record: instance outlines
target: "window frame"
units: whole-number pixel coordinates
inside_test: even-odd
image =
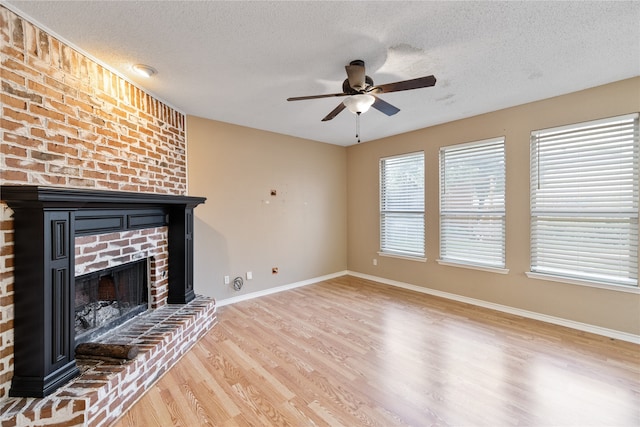
[[[638,278],[638,225],[639,209],[638,204],[639,144],[639,113],[625,115],[532,131],[530,141],[530,271],[525,274],[531,278],[640,293]],[[632,125],[630,146],[625,148],[632,151],[632,161],[630,177],[626,182],[631,182],[631,197],[621,202],[626,208],[622,214],[614,205],[598,207],[588,199],[595,198],[594,191],[582,197],[583,201],[577,199],[572,210],[567,203],[561,204],[554,200],[552,195],[545,197],[539,183],[546,180],[542,175],[541,169],[549,167],[550,163],[541,166],[541,161],[547,162],[558,161],[559,155],[549,155],[543,160],[540,145],[542,140],[553,138],[564,138],[560,142],[571,139],[571,144],[581,143],[590,139],[582,135],[590,130],[595,133],[608,126],[615,127],[617,122],[621,127]],[[558,223],[562,221],[573,224],[593,222],[589,230],[596,235],[598,229],[621,222],[628,222],[629,231],[622,240],[629,240],[628,251],[622,257],[626,259],[628,277],[615,279],[613,275],[606,275],[604,261],[600,273],[589,273],[586,269],[580,270],[580,261],[576,261],[573,266],[574,273],[570,273],[567,266],[565,272],[560,271],[564,267],[560,266],[554,270],[550,262],[543,260],[551,257],[543,252],[553,244],[553,237],[545,239],[544,230],[538,231],[543,228],[551,230],[554,222]],[[589,161],[596,156],[593,152],[596,141],[605,142],[607,150],[617,142],[608,135],[604,136],[596,135],[591,144],[584,142],[585,147],[581,147],[581,154],[587,156],[585,161],[578,163],[576,155],[571,157],[572,162],[562,163],[562,168],[568,170],[579,164],[586,171]],[[576,260],[592,254],[598,254],[594,249],[582,252],[591,242],[576,243]],[[565,172],[567,177],[563,179],[567,182],[566,187],[559,187],[562,191],[571,192],[570,184],[579,182],[582,191],[588,181],[581,181]],[[568,150],[570,142],[565,142],[565,146],[554,146],[556,151],[560,148]],[[558,208],[549,207],[554,202]],[[609,174],[613,168],[605,168]],[[563,200],[568,200],[570,196],[564,196]],[[613,175],[605,175],[612,180]],[[551,170],[545,173],[551,176]],[[604,181],[601,176],[598,182]],[[577,230],[575,236],[580,237]]]
[[[378,255],[382,256],[412,260],[417,261],[426,261],[426,210],[425,206],[426,198],[425,192],[426,188],[425,181],[425,154],[423,150],[379,158],[379,250]],[[387,199],[389,193],[387,190],[388,185],[385,180],[387,174],[386,165],[389,160],[406,161],[419,156],[421,156],[422,177],[421,182],[421,191],[417,194],[421,194],[421,209],[389,209]],[[421,248],[406,248],[394,249],[391,244],[386,244],[387,240],[387,236],[390,236],[387,218],[391,215],[404,215],[410,217],[417,217],[418,220],[415,225],[421,226],[421,240]]]
[[[509,271],[506,266],[506,145],[504,136],[440,147],[439,154],[439,202],[440,258],[436,261],[440,264],[505,274]],[[474,196],[473,190],[464,193],[450,194],[446,190],[447,175],[456,172],[455,167],[478,168],[496,160],[500,162],[493,168],[501,169],[493,185],[497,193],[486,195],[491,207],[485,208],[474,203],[466,204],[469,200],[463,200]],[[469,233],[478,237],[475,245],[467,251],[457,243],[456,239],[470,238]],[[459,181],[475,182],[476,178],[483,178],[484,173],[467,169]],[[469,161],[471,155],[481,155],[478,165]],[[459,163],[466,161],[466,165]],[[492,188],[490,182],[487,187]],[[453,205],[457,205],[454,210]],[[485,256],[480,254],[490,254]]]

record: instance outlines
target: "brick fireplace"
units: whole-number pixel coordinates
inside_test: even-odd
[[[74,356],[75,342],[75,246],[76,236],[90,236],[167,226],[169,270],[167,300],[171,303],[187,303],[195,297],[193,283],[193,209],[205,200],[199,197],[143,194],[124,192],[66,189],[25,185],[0,187],[2,198],[14,212],[15,242],[14,246],[16,291],[14,299],[15,313],[15,367],[10,394],[14,396],[43,397],[49,394],[78,374]],[[123,261],[123,254],[116,257],[107,257],[104,262],[108,264],[112,258]],[[161,300],[154,305],[163,305]]]
[[[149,278],[159,279],[168,271],[167,280],[149,281],[151,306],[162,307],[171,304],[187,304],[195,299],[193,284],[193,209],[205,199],[199,197],[58,188],[24,185],[0,186],[2,198],[13,211],[15,236],[14,253],[16,291],[14,295],[15,318],[14,373],[9,396],[22,397],[46,397],[79,376],[81,367],[75,360],[77,286],[94,281],[92,270],[100,271],[114,283],[104,285],[102,300],[113,298],[125,279],[114,281],[124,269],[142,258],[142,268],[138,267],[134,276],[146,286],[148,259],[168,258],[167,268],[159,272],[156,264]],[[211,327],[215,320],[215,305],[212,300],[201,299],[196,303],[203,306],[207,315],[200,324],[183,329],[195,331],[195,336],[183,337],[176,345],[183,348]],[[140,389],[139,374],[164,368],[145,364],[137,373],[122,377],[120,381],[125,384],[134,381]],[[162,338],[152,349],[175,358],[179,356],[174,347],[165,345]],[[103,409],[101,420],[111,420],[119,411],[99,406],[92,408],[94,415]],[[154,245],[152,237],[166,230],[167,242]],[[133,342],[140,339],[139,334],[132,334]],[[86,273],[76,280],[77,272]],[[111,249],[114,245],[122,248],[117,251]],[[100,273],[94,282],[99,283]],[[76,254],[80,263],[76,265]],[[123,335],[119,329],[117,337]]]
[[[109,192],[131,194],[129,208],[143,210],[166,197],[187,197],[186,142],[184,114],[141,90],[133,84],[30,22],[4,5],[0,5],[0,76],[0,109],[0,183],[4,186],[27,186],[79,192],[86,201],[91,201],[87,194]],[[215,305],[213,301],[197,297],[188,302],[173,300],[172,277],[178,269],[170,267],[171,221],[164,212],[155,217],[122,214],[132,227],[93,232],[89,210],[57,205],[51,200],[41,202],[49,205],[46,211],[38,214],[40,231],[65,236],[64,245],[46,249],[58,258],[47,262],[60,274],[51,280],[67,284],[72,277],[132,261],[137,257],[147,258],[150,267],[149,284],[150,311],[137,317],[136,323],[115,337],[104,336],[108,340],[122,339],[140,346],[141,352],[134,361],[126,364],[72,362],[69,325],[55,325],[68,333],[41,347],[54,347],[55,358],[45,363],[63,367],[61,373],[54,369],[50,377],[43,368],[37,374],[45,388],[61,378],[75,377],[46,398],[8,397],[15,377],[31,377],[22,373],[21,336],[32,331],[21,332],[19,294],[29,293],[28,298],[43,299],[42,293],[32,295],[19,278],[24,268],[18,258],[20,215],[6,203],[4,188],[0,194],[0,425],[106,425],[179,358],[215,321]],[[160,210],[171,210],[180,204],[170,203]],[[43,274],[40,267],[24,274]],[[70,288],[56,287],[56,291],[68,292]],[[66,249],[69,257],[58,257]],[[74,258],[74,266],[69,265],[68,258]],[[67,228],[71,223],[75,228],[73,233]]]
[[[78,425],[107,426],[120,415],[216,323],[215,303],[212,299],[194,296],[191,270],[193,208],[205,200],[197,197],[54,188],[34,186],[0,186],[3,198],[13,210],[15,235],[14,253],[16,293],[14,298],[15,314],[15,368],[10,394],[16,396],[47,396],[43,398],[10,398],[0,402],[0,425]],[[77,296],[74,288],[83,281],[91,281],[93,274],[115,276],[126,267],[141,262],[148,271],[149,305],[154,309],[138,316],[111,333],[107,332],[96,338],[98,342],[137,345],[142,351],[136,359],[128,362],[75,359],[73,350],[76,344],[74,314]],[[46,335],[43,340],[36,339],[38,332]],[[105,294],[117,292],[106,287]],[[143,276],[147,273],[138,272],[133,275]],[[33,342],[46,344],[40,347]]]

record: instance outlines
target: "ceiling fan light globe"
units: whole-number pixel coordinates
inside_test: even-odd
[[[343,101],[344,104],[348,110],[355,114],[367,112],[371,106],[375,101],[375,97],[371,95],[367,94],[359,94],[350,96]]]

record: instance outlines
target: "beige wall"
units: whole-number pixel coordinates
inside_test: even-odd
[[[529,141],[530,131],[640,111],[640,77],[579,92],[440,125],[393,137],[352,146],[347,149],[348,195],[348,268],[352,271],[473,298],[632,334],[640,334],[640,295],[527,278],[525,273],[529,268]],[[508,274],[504,275],[436,264],[439,254],[439,218],[438,163],[439,147],[500,136],[506,137],[506,191],[507,203],[506,250]],[[379,256],[378,162],[381,157],[410,152],[424,149],[426,174],[426,242],[428,259],[426,263]],[[377,257],[378,265],[373,267],[372,259]]]
[[[346,148],[189,116],[187,120],[187,151],[189,195],[207,197],[207,202],[195,209],[195,283],[197,293],[212,296],[220,300],[290,284],[346,270]],[[247,271],[253,272],[253,280],[246,281],[242,290],[237,292],[223,282],[223,275],[244,277]],[[279,267],[278,275],[272,275],[272,267]],[[272,189],[277,191],[276,197],[269,195]]]
[[[640,336],[640,295],[526,278],[529,265],[529,134],[533,130],[640,111],[640,77],[579,92],[345,148],[194,117],[187,117],[187,129],[189,194],[207,197],[207,202],[196,209],[195,274],[197,292],[223,300],[346,270],[397,281]],[[439,255],[438,210],[438,150],[442,146],[497,137],[506,137],[507,187],[507,266],[509,273],[505,275],[436,264]],[[427,263],[379,256],[378,177],[378,158],[423,149],[426,155]],[[254,277],[239,293],[223,283],[223,275],[242,276],[252,270]],[[271,275],[271,267],[279,267],[279,275]],[[277,197],[270,196],[270,189],[277,189]],[[378,265],[373,267],[372,259],[377,257]]]

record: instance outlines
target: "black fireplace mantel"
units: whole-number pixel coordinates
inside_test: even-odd
[[[190,196],[163,194],[81,189],[53,187],[29,185],[0,185],[0,199],[8,203],[12,206],[20,207],[35,204],[45,204],[50,207],[80,208],[95,207],[121,208],[152,206],[161,207],[175,205],[187,205],[194,207],[204,202],[207,198]]]
[[[49,394],[78,374],[75,358],[74,298],[75,253],[74,236],[90,235],[163,226],[168,226],[169,275],[168,280],[168,303],[185,304],[195,297],[193,282],[193,209],[207,199],[201,197],[113,191],[60,188],[26,185],[2,185],[0,189],[0,197],[14,212],[14,375],[9,395],[21,397],[42,397]]]

